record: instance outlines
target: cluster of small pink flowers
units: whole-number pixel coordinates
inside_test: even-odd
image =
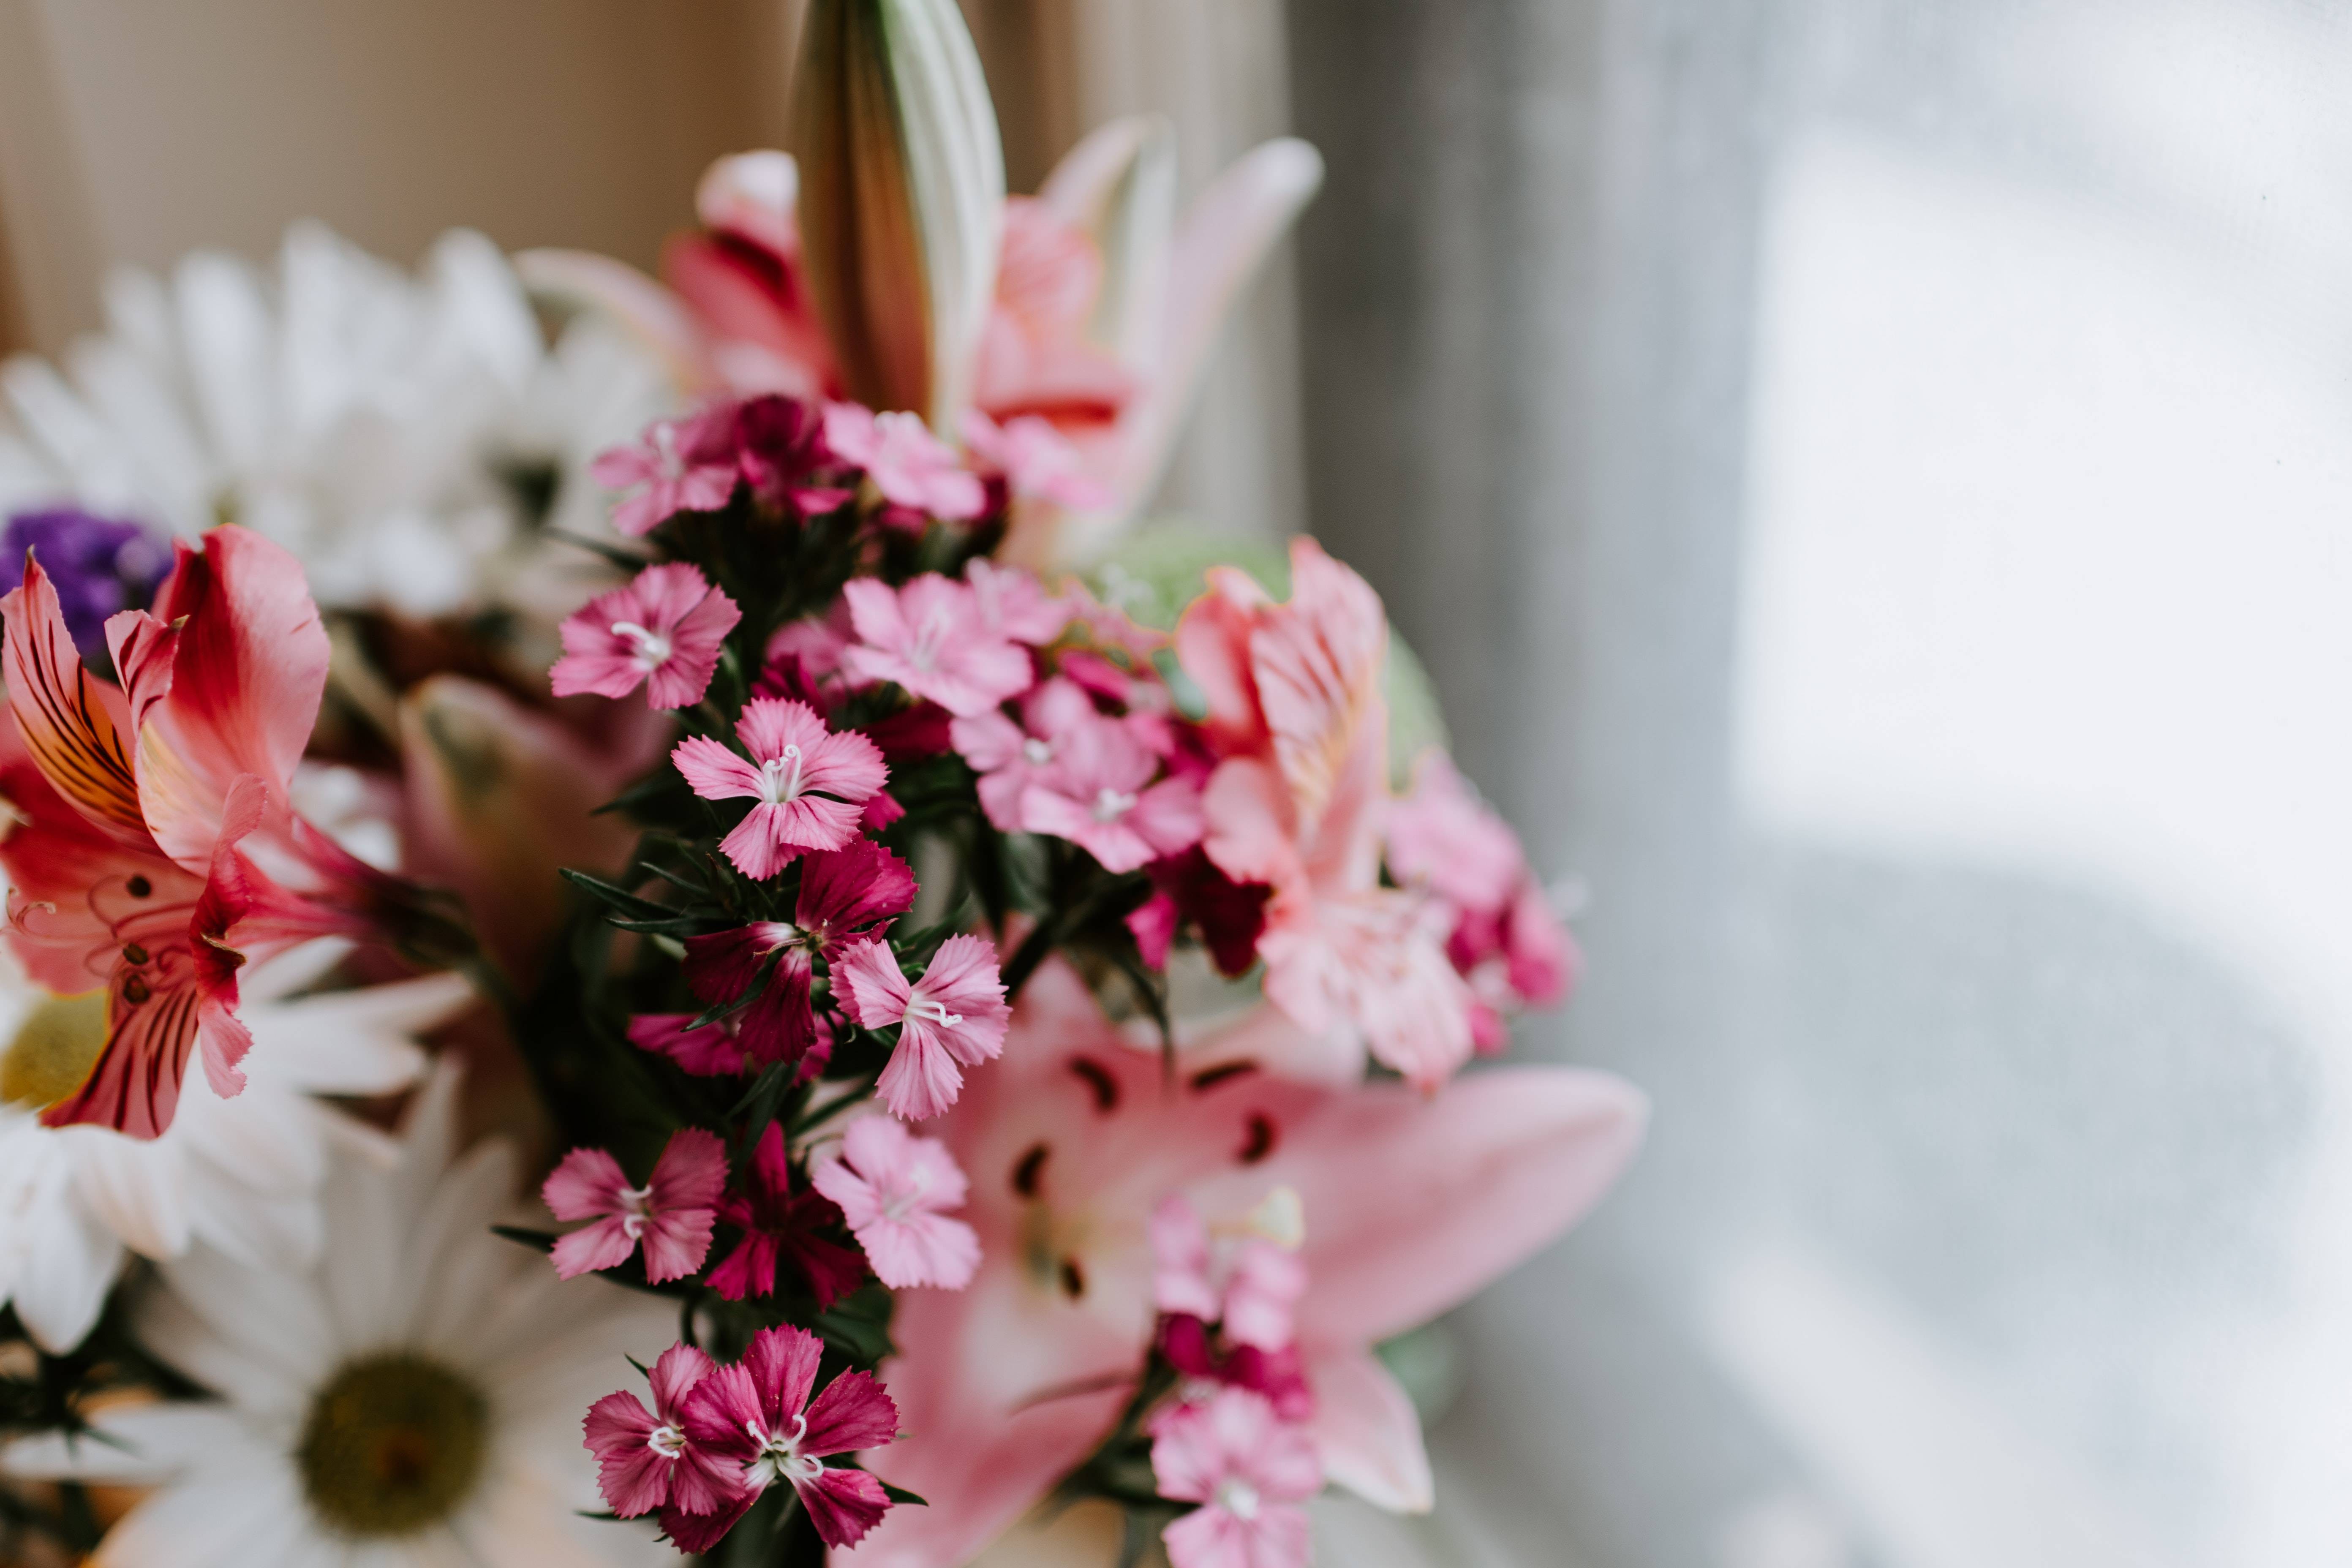
[[[772,1485],[788,1483],[826,1545],[846,1548],[864,1537],[892,1504],[881,1483],[863,1469],[825,1465],[827,1458],[885,1447],[897,1437],[898,1408],[871,1373],[847,1372],[815,1388],[824,1343],[806,1330],[786,1326],[759,1331],[740,1362],[720,1365],[698,1347],[677,1343],[663,1353],[647,1377],[655,1401],[650,1411],[635,1394],[618,1391],[596,1402],[585,1417],[586,1445],[598,1458],[600,1489],[615,1514],[627,1519],[657,1512],[663,1531],[682,1552],[700,1552],[715,1545]]]
[[[1162,1536],[1173,1568],[1297,1568],[1310,1557],[1309,1526],[1301,1504],[1322,1489],[1323,1468],[1307,1424],[1315,1405],[1295,1340],[1293,1309],[1307,1287],[1306,1269],[1296,1251],[1261,1234],[1213,1239],[1189,1200],[1171,1194],[1150,1217],[1154,1300],[1160,1313],[1156,1347],[1181,1379],[1174,1398],[1150,1415],[1151,1463],[1160,1496],[1199,1505],[1168,1525]]]

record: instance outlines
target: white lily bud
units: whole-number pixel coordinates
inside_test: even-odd
[[[1176,227],[1178,192],[1175,127],[1162,115],[1134,115],[1106,124],[1088,135],[1055,167],[1038,195],[1056,217],[1093,237],[1104,258],[1103,286],[1087,334],[1131,371],[1149,375],[1160,352],[1168,264]]]
[[[810,286],[849,394],[875,409],[917,411],[946,439],[957,438],[993,291],[1003,222],[1004,175],[996,119],[971,40],[953,0],[810,0],[793,105],[802,242]]]

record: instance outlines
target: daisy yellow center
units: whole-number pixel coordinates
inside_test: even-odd
[[[489,1409],[474,1384],[436,1363],[410,1353],[394,1352],[349,1363],[318,1391],[306,1421],[297,1456],[309,1502],[321,1521],[350,1537],[380,1538],[410,1535],[446,1520],[465,1501],[480,1479],[487,1445]]]
[[[103,1046],[106,1033],[106,994],[100,990],[79,995],[47,998],[28,1015],[0,1056],[0,1100],[30,1107],[45,1107],[68,1097],[89,1076]]]

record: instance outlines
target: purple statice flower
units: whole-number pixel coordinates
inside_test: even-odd
[[[36,553],[58,595],[65,621],[78,648],[85,658],[105,657],[105,619],[123,609],[145,609],[173,563],[169,541],[135,522],[105,518],[69,506],[13,514],[0,531],[0,591],[21,585],[27,552]]]

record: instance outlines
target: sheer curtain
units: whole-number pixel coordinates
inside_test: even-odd
[[[1523,1042],[1629,1072],[1657,1095],[1654,1144],[1601,1220],[1456,1321],[1461,1393],[1433,1427],[1444,1501],[1400,1561],[1798,1568],[2336,1563],[2352,1555],[2352,1205],[2347,1200],[2347,526],[2352,526],[2351,16],[2286,4],[1843,0],[1381,5],[1293,0],[1298,126],[1332,155],[1334,184],[1302,240],[1310,485],[1317,529],[1370,571],[1445,691],[1465,766],[1522,822],[1546,870],[1581,879],[1591,979],[1560,1024]]]

